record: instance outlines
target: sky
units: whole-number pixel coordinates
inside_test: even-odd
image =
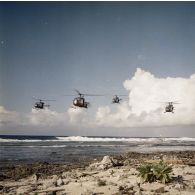
[[[186,136],[195,137],[195,52],[195,2],[190,2],[0,2],[0,134],[63,135],[134,136]],[[71,104],[74,97],[65,95],[76,95],[74,88],[84,93],[106,94],[102,97],[85,97],[91,104],[90,109],[72,109]],[[35,101],[33,97],[57,100],[51,103],[51,108],[42,111],[32,110]],[[159,102],[180,100],[180,105],[175,105],[175,113],[163,113],[163,105]],[[120,105],[111,105],[111,99],[114,94],[127,94]]]

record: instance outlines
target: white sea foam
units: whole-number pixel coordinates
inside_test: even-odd
[[[186,137],[183,137],[179,138],[163,138],[164,141],[189,141],[194,142],[195,140],[195,138]]]
[[[66,142],[71,141],[75,141],[92,142],[125,142],[160,142],[179,141],[195,141],[195,138],[184,137],[178,138],[120,138],[114,137],[116,138],[106,137],[89,137],[75,136],[72,136],[68,137],[56,137],[58,140]]]
[[[63,148],[68,146],[66,145],[54,145],[48,146],[44,145],[42,146],[26,146],[24,147],[35,148]],[[21,146],[19,147],[23,147],[25,146]]]
[[[59,141],[57,140],[46,140],[36,139],[38,140],[32,139],[8,139],[0,138],[0,143],[3,142],[42,142],[55,141]]]
[[[186,137],[176,138],[136,138],[129,138],[111,137],[92,137],[74,136],[71,136],[67,137],[56,137],[53,139],[45,139],[47,140],[41,139],[10,139],[0,138],[0,143],[5,142],[122,142],[137,143],[141,142],[152,143],[172,142],[195,142],[195,138]]]

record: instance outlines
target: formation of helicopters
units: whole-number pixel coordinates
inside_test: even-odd
[[[76,90],[74,91],[79,95],[73,99],[72,103],[72,107],[74,108],[78,107],[83,108],[88,108],[90,104],[91,103],[86,101],[84,96],[103,96],[105,95],[93,94],[89,94],[81,93],[80,91]],[[51,106],[49,105],[48,105],[44,102],[50,101],[54,101],[56,100],[52,100],[40,99],[34,98],[35,100],[39,100],[35,102],[34,107],[36,109],[46,109],[44,108]],[[114,95],[112,99],[112,103],[114,104],[118,104],[120,103],[122,99],[118,95]],[[120,95],[121,96],[128,96],[126,95]],[[69,96],[73,96],[71,95],[66,95]]]
[[[90,103],[85,100],[84,96],[103,96],[105,95],[93,94],[87,94],[81,93],[77,90],[75,90],[78,95],[78,96],[73,99],[72,104],[72,108],[80,107],[81,108],[85,108],[87,109],[89,107]],[[34,105],[34,109],[45,109],[45,108],[50,106],[50,105],[45,103],[45,102],[50,101],[54,101],[56,100],[51,100],[41,99],[33,98],[39,101],[36,101]],[[179,103],[175,101],[176,102],[162,102],[166,104],[165,107],[165,112],[163,113],[171,112],[169,113],[174,113],[174,108],[173,104],[179,104]],[[126,95],[114,95],[112,99],[112,103],[115,104],[120,104],[120,103],[122,100],[121,96],[128,96]],[[69,94],[68,96],[70,96]]]

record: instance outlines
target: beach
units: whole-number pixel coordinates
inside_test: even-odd
[[[22,1],[14,2],[0,1],[0,195],[162,195],[195,195],[195,18],[195,2],[188,1],[174,2],[98,1],[73,1]]]
[[[24,166],[19,165],[10,167],[4,167],[1,173],[0,189],[1,194],[9,194],[7,195],[16,194],[25,194],[33,195],[37,194],[44,195],[49,195],[53,194],[62,195],[68,194],[73,195],[81,195],[104,194],[108,195],[127,194],[171,194],[195,194],[195,151],[186,151],[180,152],[176,151],[160,152],[144,153],[130,152],[118,155],[106,156],[101,157],[92,160],[73,163],[71,165],[63,164],[37,163]],[[141,164],[146,163],[157,163],[162,161],[173,167],[173,171],[171,174],[171,182],[166,184],[155,182],[150,183],[142,181],[138,175],[137,167]]]

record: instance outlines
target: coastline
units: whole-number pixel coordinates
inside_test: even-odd
[[[23,164],[15,166],[3,166],[0,175],[0,192],[5,195],[18,194],[30,194],[34,195],[37,194],[44,195],[55,194],[59,195],[66,194],[74,195],[81,194],[85,195],[90,194],[108,194],[112,195],[121,193],[122,194],[156,194],[160,193],[169,194],[195,194],[195,151],[184,151],[178,152],[172,151],[174,152],[160,152],[144,153],[130,152],[115,156],[107,156],[94,159],[85,160],[70,164],[64,164],[36,163],[27,165]],[[139,177],[136,169],[140,164],[147,163],[153,163],[158,162],[161,160],[173,166],[172,182],[168,184],[162,184],[157,182],[153,183],[142,183]],[[161,192],[157,191],[161,188]]]

